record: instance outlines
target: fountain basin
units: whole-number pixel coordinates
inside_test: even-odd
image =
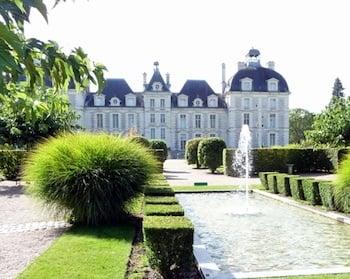
[[[245,196],[241,193],[211,193],[209,194],[180,194],[176,196],[185,209],[185,215],[189,217],[194,224],[196,233],[212,258],[221,270],[233,273],[282,271],[324,269],[350,267],[350,226],[279,202],[254,193],[249,195],[249,205],[259,211],[259,215],[229,214],[228,212],[245,208]]]

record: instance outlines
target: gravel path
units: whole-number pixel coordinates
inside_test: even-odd
[[[15,278],[21,271],[39,255],[49,247],[53,240],[63,233],[69,225],[61,220],[63,218],[56,217],[26,195],[24,195],[23,186],[19,185],[12,181],[2,181],[0,184],[0,279],[6,279]]]

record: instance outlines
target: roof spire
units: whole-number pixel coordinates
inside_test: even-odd
[[[159,71],[159,63],[160,62],[156,61],[152,64],[155,66],[154,71]]]

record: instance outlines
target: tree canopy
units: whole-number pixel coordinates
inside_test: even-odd
[[[305,139],[305,131],[307,131],[311,129],[314,119],[315,115],[312,113],[304,109],[298,108],[294,109],[289,110],[289,142],[292,144],[298,144],[302,143]]]
[[[335,97],[340,98],[344,97],[344,89],[342,84],[339,78],[337,77],[335,80],[332,93],[332,97]]]

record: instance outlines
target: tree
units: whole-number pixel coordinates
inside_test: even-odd
[[[0,94],[9,93],[8,85],[12,83],[17,83],[20,79],[25,79],[29,88],[33,90],[35,86],[43,86],[46,80],[50,80],[55,91],[64,91],[68,89],[69,84],[73,82],[78,90],[86,88],[90,82],[98,85],[100,91],[103,89],[104,83],[103,73],[105,69],[104,65],[92,63],[81,48],[77,48],[68,55],[64,53],[56,42],[52,41],[44,42],[34,38],[26,39],[24,33],[24,23],[29,21],[29,16],[32,9],[37,9],[48,22],[47,9],[42,0],[29,1],[25,0],[0,0]]]
[[[292,144],[299,144],[305,140],[305,131],[310,130],[312,126],[314,119],[315,115],[312,113],[304,109],[298,108],[294,109],[289,110],[289,142]]]
[[[344,97],[344,89],[341,82],[339,78],[337,77],[335,80],[332,93],[332,97],[335,97],[340,98]]]
[[[337,146],[346,145],[350,143],[350,99],[338,98],[333,98],[332,102],[326,107],[326,109],[316,116],[311,130],[306,132],[306,140],[315,146],[324,144],[332,146]]]

